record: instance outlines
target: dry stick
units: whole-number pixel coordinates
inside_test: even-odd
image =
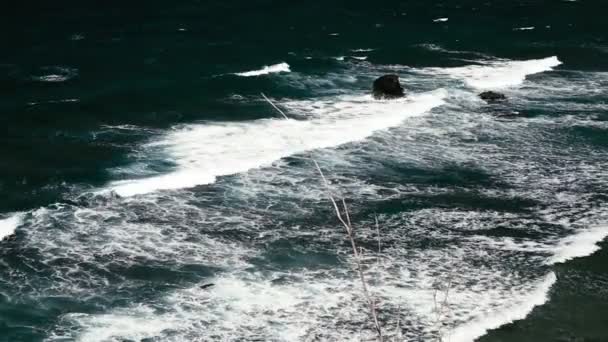
[[[350,220],[349,213],[347,206],[347,205],[344,198],[342,198],[342,202],[344,210],[347,220],[348,225],[352,230],[352,225]],[[319,170],[318,164],[317,167]],[[329,188],[328,189],[329,191]]]
[[[436,316],[435,320],[435,324],[437,328],[439,336],[437,338],[437,342],[442,342],[442,336],[440,324],[441,323],[442,315],[438,306],[437,297],[438,290],[436,287],[433,293],[434,310]]]
[[[452,286],[452,272],[450,272],[447,285],[445,289],[444,295],[444,299],[438,305],[437,295],[439,291],[438,289],[435,289],[433,296],[434,305],[436,314],[436,323],[438,327],[438,331],[439,335],[437,339],[438,342],[444,341],[443,340],[444,335],[443,335],[441,326],[443,322],[444,316],[451,313],[448,300],[449,300],[449,293]]]
[[[380,260],[381,250],[381,246],[380,231],[377,214],[374,215],[375,219],[375,223],[377,236],[378,244],[378,260]]]
[[[316,160],[311,157],[311,159],[314,163],[320,175],[327,190],[328,196],[334,208],[337,218],[345,228],[350,241],[357,266],[357,268],[362,285],[363,291],[369,306],[371,314],[373,318],[375,327],[377,331],[380,342],[384,341],[381,328],[378,319],[374,300],[372,299],[368,290],[360,258],[360,254],[358,250],[354,239],[353,230],[349,215],[348,208],[344,199],[342,199],[343,208],[346,218],[346,222],[340,212],[339,206],[330,191],[329,183],[326,178]],[[286,119],[288,119],[285,113],[274,104],[265,94],[261,93],[262,97]]]
[[[352,225],[351,225],[347,207],[344,198],[342,201],[347,221],[343,219],[336,201],[331,193],[329,184],[316,160],[312,159],[327,189],[328,196],[333,205],[338,219],[345,228],[354,254],[356,263],[364,294],[368,302],[370,309],[379,338],[379,342],[383,340],[382,331],[378,319],[374,300],[371,297],[367,287],[367,284],[361,263],[360,254],[357,248],[354,238]]]
[[[400,306],[399,304],[397,311],[398,313],[397,318],[397,322],[395,334],[396,338],[398,338],[402,337],[402,335],[400,325],[400,318],[399,314],[401,310]],[[394,339],[393,341],[395,341]]]
[[[286,119],[288,119],[288,118],[285,113],[272,102],[264,93],[260,93],[263,98],[274,108]]]
[[[377,232],[378,244],[378,253],[381,253],[381,246],[380,235],[380,231],[379,227],[378,218],[376,214],[375,215],[375,223]]]
[[[444,296],[444,300],[442,304],[442,311],[446,312],[446,316],[450,315],[451,311],[448,300],[449,300],[449,294],[453,284],[453,278],[452,280],[453,275],[452,270],[449,275],[448,283],[445,292]],[[443,340],[443,335],[442,333],[441,340],[442,342]]]

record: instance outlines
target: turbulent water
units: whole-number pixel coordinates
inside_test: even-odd
[[[0,341],[345,341],[376,340],[376,333],[356,270],[350,243],[332,208],[327,191],[347,203],[370,292],[377,302],[380,325],[388,341],[565,341],[608,340],[604,321],[608,258],[598,245],[608,234],[608,91],[608,45],[600,1],[464,1],[388,3],[380,6],[347,2],[282,4],[260,1],[146,3],[126,5],[42,4],[35,8],[17,8],[1,24],[4,54],[0,56],[0,119],[2,123],[0,187]],[[372,80],[385,73],[398,73],[408,95],[402,100],[375,100],[369,95]],[[487,104],[476,96],[485,89],[505,92],[508,102]],[[327,190],[312,161],[317,161],[330,183]],[[260,95],[263,91],[288,117],[284,118]]]

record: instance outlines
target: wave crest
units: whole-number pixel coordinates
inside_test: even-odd
[[[291,72],[289,64],[283,62],[278,64],[267,66],[262,67],[261,69],[244,72],[238,73],[234,74],[243,77],[248,77],[259,76],[274,73],[287,72]]]

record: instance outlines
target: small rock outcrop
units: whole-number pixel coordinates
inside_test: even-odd
[[[389,74],[380,77],[374,81],[373,86],[373,97],[377,99],[388,99],[399,98],[405,96],[404,90],[399,81],[399,76],[394,74]]]
[[[487,102],[493,102],[504,101],[507,99],[505,95],[504,94],[492,91],[486,91],[479,94],[479,97]]]

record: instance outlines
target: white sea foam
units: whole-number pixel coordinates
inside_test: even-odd
[[[28,105],[33,106],[41,104],[47,104],[66,103],[76,103],[80,101],[79,99],[75,98],[70,98],[68,99],[52,100],[36,102],[28,102]]]
[[[85,35],[81,33],[76,33],[78,34],[73,34],[70,38],[70,40],[75,41],[77,41],[85,39]]]
[[[289,114],[305,120],[260,120],[248,122],[180,126],[149,147],[162,150],[177,166],[176,172],[158,177],[110,184],[119,194],[127,195],[213,182],[216,176],[255,169],[223,181],[214,187],[226,201],[198,192],[159,193],[124,199],[101,208],[78,208],[72,213],[42,211],[35,214],[36,225],[28,229],[28,243],[48,259],[97,261],[104,255],[111,263],[135,265],[152,260],[158,263],[203,265],[222,268],[210,281],[217,285],[206,290],[194,285],[142,302],[98,314],[65,314],[50,341],[74,340],[83,342],[150,339],[168,341],[232,340],[236,338],[281,341],[316,340],[344,341],[374,338],[355,273],[345,274],[350,268],[331,265],[317,273],[304,268],[289,268],[288,281],[274,282],[274,275],[253,273],[251,260],[274,262],[266,255],[275,241],[293,241],[300,250],[338,249],[341,257],[348,258],[342,231],[331,225],[307,227],[310,215],[316,215],[324,189],[317,181],[310,182],[311,170],[292,165],[288,158],[273,164],[279,158],[321,147],[332,147],[313,152],[321,164],[338,172],[328,172],[346,196],[368,204],[367,199],[430,201],[433,208],[381,214],[383,261],[369,267],[372,292],[380,297],[379,304],[390,322],[382,322],[386,332],[393,332],[400,312],[406,340],[437,340],[437,312],[434,299],[438,275],[452,275],[444,340],[456,342],[472,341],[492,329],[526,316],[534,307],[545,302],[556,275],[546,273],[545,258],[555,252],[552,263],[593,252],[605,229],[600,227],[577,235],[560,240],[537,227],[560,220],[515,212],[448,208],[459,207],[462,193],[480,192],[489,202],[529,199],[546,205],[563,217],[576,218],[586,200],[577,193],[563,193],[563,184],[574,186],[573,179],[603,182],[603,166],[579,149],[572,160],[559,159],[559,167],[550,163],[556,152],[546,145],[537,126],[545,127],[554,121],[502,121],[464,110],[475,97],[469,90],[431,92],[398,101],[374,101],[368,96],[349,96],[277,103]],[[431,175],[448,170],[459,176],[454,164],[481,170],[491,178],[509,184],[510,190],[480,190],[476,182],[474,188],[419,182],[407,184],[370,180],[371,172],[389,176],[404,169]],[[91,293],[89,283],[100,282],[99,292],[106,288],[105,278],[93,272],[85,282],[78,261],[68,271],[54,268],[60,294],[68,292],[63,282],[73,282],[84,293]],[[358,239],[369,241],[369,222],[358,222]],[[430,115],[399,123],[446,101],[447,105]],[[517,230],[541,235],[530,239],[508,236]],[[505,235],[487,237],[487,231],[507,227]],[[377,134],[363,144],[341,145],[368,137],[376,130]],[[498,71],[514,62],[501,61],[480,67],[498,66]],[[289,226],[304,214],[304,225]],[[510,144],[493,143],[508,136]],[[420,248],[420,241],[432,241],[428,247]],[[206,199],[201,203],[195,203],[198,195]],[[223,228],[231,234],[216,234]],[[518,152],[529,145],[526,155]],[[583,170],[581,160],[589,164]],[[523,267],[531,272],[518,272]]]
[[[501,61],[469,66],[452,68],[433,68],[425,69],[435,73],[446,74],[451,77],[464,80],[468,86],[479,89],[498,89],[522,84],[525,80],[526,76],[551,70],[562,63],[555,56],[542,59],[519,61]]]
[[[7,218],[1,219],[0,222],[0,240],[13,234],[18,226],[22,224],[23,217],[23,213],[16,213],[18,214],[13,214]]]
[[[212,183],[217,176],[228,175],[267,165],[283,157],[315,149],[335,146],[364,139],[377,131],[398,125],[406,118],[422,114],[443,103],[446,92],[442,90],[411,96],[407,99],[390,101],[375,101],[369,95],[354,97],[344,97],[336,101],[296,101],[284,104],[288,109],[292,109],[301,115],[313,115],[310,120],[302,120],[264,119],[250,122],[230,123],[213,123],[187,126],[170,134],[162,141],[155,143],[155,147],[165,149],[178,166],[174,173],[146,179],[112,182],[109,187],[120,195],[129,196],[161,190],[177,189]]]
[[[534,29],[536,28],[533,26],[529,26],[531,27],[522,27],[514,28],[514,30],[519,31],[535,30]]]
[[[460,55],[468,55],[477,56],[489,60],[494,59],[492,56],[478,52],[473,51],[461,50],[455,50],[449,49],[437,44],[431,43],[424,43],[422,44],[417,44],[413,46],[415,46],[423,48],[430,51],[434,51],[451,54]]]
[[[596,244],[608,236],[608,226],[597,226],[592,228],[578,232],[561,240],[554,251],[554,255],[546,261],[549,264],[562,263],[571,259],[590,255],[601,248]]]
[[[93,318],[86,314],[72,314],[68,315],[63,319],[67,319],[80,322],[85,328],[85,332],[77,336],[70,338],[70,340],[81,342],[92,342],[119,341],[118,337],[129,338],[127,339],[140,341],[149,336],[156,336],[161,334],[165,330],[174,329],[180,325],[179,317],[154,317],[155,309],[144,306],[140,306],[122,314],[112,314],[98,315]],[[64,337],[50,336],[46,341],[62,340]]]
[[[208,280],[216,285],[203,289],[199,286],[173,292],[152,304],[134,305],[101,314],[69,314],[63,318],[78,327],[48,341],[60,341],[68,338],[83,342],[94,342],[115,339],[132,339],[159,338],[165,341],[184,341],[209,338],[228,340],[237,336],[244,338],[283,341],[316,340],[349,341],[373,339],[374,335],[355,274],[349,277],[335,276],[340,270],[326,270],[319,272],[302,270],[293,274],[280,273],[268,276],[258,273],[233,272]],[[531,284],[518,284],[515,276],[505,279],[496,269],[469,265],[460,261],[463,255],[477,257],[474,246],[469,250],[453,250],[454,255],[444,255],[442,251],[427,250],[399,255],[397,250],[390,249],[385,251],[387,267],[370,265],[369,274],[379,285],[371,286],[371,291],[381,299],[383,312],[390,312],[392,319],[383,323],[386,334],[393,334],[400,316],[406,311],[405,340],[437,340],[438,334],[445,337],[444,341],[471,342],[488,330],[525,317],[534,307],[545,302],[550,288],[555,281],[555,275],[551,273]],[[458,322],[451,332],[437,327],[437,295],[442,298],[436,291],[437,274],[449,274],[455,266],[461,274],[451,274],[453,281],[448,300],[449,309],[444,318],[449,327]],[[309,237],[309,242],[314,242],[315,238]],[[471,283],[471,275],[476,281]],[[489,254],[486,260],[493,259]]]
[[[152,195],[145,198],[131,198],[110,202],[107,197],[100,202],[92,202],[89,209],[72,206],[60,206],[53,208],[43,208],[32,211],[25,234],[24,245],[39,252],[44,263],[51,265],[57,260],[71,260],[75,262],[59,267],[51,267],[47,276],[55,283],[42,289],[35,295],[68,295],[75,296],[90,292],[92,288],[98,288],[98,294],[112,290],[107,278],[91,272],[90,263],[105,269],[109,264],[127,267],[140,264],[144,260],[167,265],[197,265],[204,268],[242,269],[251,266],[247,259],[255,256],[260,252],[245,244],[213,234],[205,234],[206,229],[217,233],[229,222],[239,220],[239,229],[242,233],[254,231],[261,218],[251,215],[237,217],[226,215],[217,210],[207,209],[203,212],[178,199],[164,200],[164,204],[159,207],[158,202],[163,200]],[[134,285],[126,278],[119,286],[125,288]],[[196,217],[196,222],[186,223],[188,219]],[[65,277],[66,273],[79,275]]]
[[[76,323],[81,330],[76,332],[68,332],[68,336],[57,336],[48,341],[61,340],[66,337],[81,342],[99,342],[120,339],[141,340],[147,338],[160,338],[164,341],[178,341],[205,340],[232,341],[236,338],[281,341],[297,341],[314,334],[315,330],[331,336],[328,340],[352,340],[348,336],[354,337],[358,334],[347,327],[340,327],[336,324],[339,318],[347,318],[364,323],[367,315],[351,302],[356,299],[352,281],[334,279],[324,283],[305,284],[301,283],[277,285],[268,280],[256,279],[252,277],[241,278],[230,275],[213,280],[216,285],[209,289],[202,289],[198,286],[172,293],[159,304],[164,310],[159,311],[148,305],[134,306],[99,315],[75,314],[66,315],[63,319]],[[339,313],[337,317],[319,316],[323,312],[328,313],[332,312]],[[328,288],[340,289],[340,292],[328,292]],[[328,325],[333,325],[333,330],[327,329]]]
[[[69,79],[69,76],[67,75],[49,74],[51,75],[46,75],[37,77],[37,80],[44,82],[61,82],[65,81]]]
[[[74,68],[55,66],[51,67],[45,67],[40,70],[45,74],[41,75],[37,75],[32,77],[33,80],[41,82],[48,82],[52,83],[59,82],[64,82],[73,78],[78,75],[78,70]]]
[[[261,69],[244,72],[239,73],[235,73],[235,75],[246,77],[249,77],[265,75],[275,73],[287,72],[291,72],[289,64],[283,62],[283,63],[276,64],[262,67]]]
[[[450,19],[448,18],[436,18],[438,19],[434,19],[433,22],[446,22]]]
[[[437,44],[427,43],[422,44],[416,45],[431,51],[436,51],[448,53],[450,53],[453,51],[448,50]]]
[[[125,124],[123,125],[103,125],[100,127],[110,129],[121,130],[134,131],[143,130],[144,128],[134,125]]]
[[[536,306],[544,304],[548,299],[548,293],[550,289],[557,280],[555,274],[551,272],[529,292],[522,295],[516,295],[511,298],[507,304],[496,309],[490,311],[471,321],[457,327],[446,335],[444,340],[451,342],[472,342],[479,337],[484,335],[488,330],[495,329],[505,324],[525,318]]]

